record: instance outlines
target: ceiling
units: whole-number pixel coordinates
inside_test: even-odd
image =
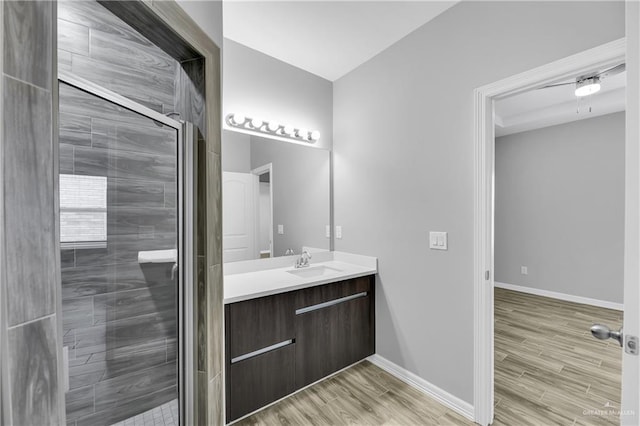
[[[608,114],[625,110],[625,100],[626,72],[624,72],[601,80],[601,90],[593,95],[578,100],[575,95],[575,84],[534,90],[503,99],[495,102],[495,120],[496,124],[495,133],[497,137],[520,132],[561,124]]]
[[[223,0],[224,37],[334,82],[458,2],[430,0],[414,1],[309,1],[305,0],[289,1],[267,1]]]

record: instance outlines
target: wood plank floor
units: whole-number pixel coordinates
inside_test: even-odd
[[[460,425],[474,425],[468,420],[367,361],[364,361],[340,373],[301,391],[257,413],[234,424],[235,425]]]
[[[622,324],[622,312],[495,288],[495,425],[586,425],[619,424],[619,418],[615,413],[620,406],[621,366],[622,350],[614,340],[601,341],[591,337],[589,329],[597,321],[617,330]]]
[[[620,376],[621,350],[614,341],[600,342],[589,335],[589,327],[597,321],[616,329],[621,326],[622,312],[566,302],[504,290],[495,289],[495,389],[496,401],[494,425],[524,426],[529,425],[599,425],[619,424],[619,419],[608,411],[618,409],[620,402]],[[243,425],[473,425],[473,423],[367,361],[364,361],[352,367],[234,424]]]

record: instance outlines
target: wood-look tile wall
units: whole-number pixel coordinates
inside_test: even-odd
[[[59,290],[59,260],[55,246],[57,230],[55,208],[57,201],[57,187],[54,139],[53,99],[55,28],[55,3],[48,1],[11,1],[0,4],[1,27],[0,44],[2,71],[0,86],[3,119],[0,141],[0,180],[2,229],[0,233],[0,268],[3,272],[0,284],[2,306],[0,310],[0,350],[2,354],[2,423],[20,425],[60,424],[64,422],[63,395],[60,390],[59,315],[57,311]]]
[[[67,423],[78,425],[108,425],[134,416],[177,397],[177,303],[176,282],[171,277],[172,263],[139,265],[137,261],[138,251],[172,249],[177,247],[177,142],[176,131],[67,85],[60,84],[60,135],[61,173],[107,177],[107,242],[104,248],[62,250],[62,284],[65,345],[69,348],[69,391],[66,395]],[[58,3],[59,67],[163,113],[174,112],[175,85],[179,63],[98,3],[91,1],[62,1]]]

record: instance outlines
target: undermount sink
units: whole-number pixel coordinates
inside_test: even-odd
[[[322,265],[317,266],[300,268],[286,271],[291,274],[303,278],[317,277],[324,276],[332,275],[339,272],[342,272],[342,270]]]

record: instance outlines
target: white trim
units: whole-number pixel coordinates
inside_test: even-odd
[[[605,68],[616,65],[625,60],[626,40],[623,38],[478,88],[474,92],[474,276],[474,421],[482,426],[492,423],[494,406],[493,371],[493,212],[494,135],[493,100],[530,90],[540,86],[570,78],[581,72],[587,72],[597,68]],[[489,270],[489,278],[484,276]]]
[[[377,354],[368,357],[367,360],[404,382],[413,387],[470,420],[473,420],[474,414],[474,410],[472,404],[462,400],[442,389],[411,372],[405,369]]]
[[[495,287],[534,295],[572,302],[582,304],[590,305],[598,307],[623,311],[623,304],[614,302],[584,297],[546,290],[500,282],[494,282]]]
[[[273,174],[273,165],[271,162],[264,165],[257,167],[250,172],[258,177],[268,171],[269,175],[270,207],[271,212],[270,217],[271,217],[269,234],[270,244],[269,243],[270,249],[269,250],[270,258],[274,258],[274,237],[273,233],[274,227],[274,192],[273,187],[274,183]],[[260,209],[259,190],[260,182],[258,181],[257,195],[255,208],[258,213]],[[259,236],[260,223],[259,222],[259,213],[256,216],[256,232]],[[260,255],[262,251],[258,249],[259,254],[258,258],[261,259]],[[255,245],[259,247],[259,243],[257,241]],[[259,238],[255,239],[259,241]]]

